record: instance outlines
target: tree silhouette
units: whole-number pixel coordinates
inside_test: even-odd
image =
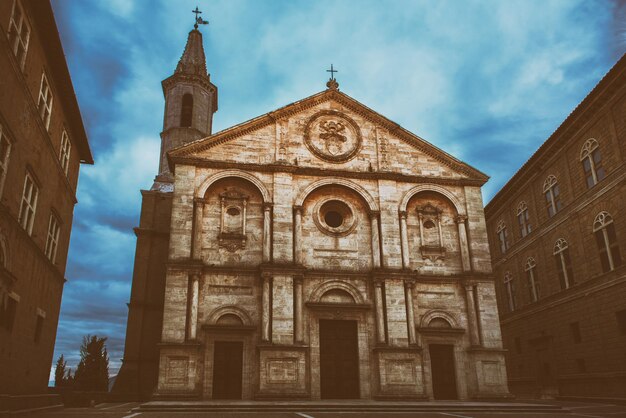
[[[62,353],[56,364],[55,371],[55,387],[59,387],[66,386],[67,382],[66,373],[68,373],[67,367],[67,363],[64,359],[64,357]]]
[[[109,376],[108,371],[109,359],[105,344],[106,337],[101,338],[88,335],[83,338],[83,342],[80,349],[81,359],[76,370],[74,377],[74,387],[76,390],[89,391],[108,391],[108,382]]]

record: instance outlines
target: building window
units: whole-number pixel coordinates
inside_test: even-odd
[[[51,116],[53,100],[52,92],[45,73],[43,73],[41,83],[39,96],[38,103],[38,107],[41,118],[46,128],[49,129],[50,120]]]
[[[529,219],[528,207],[525,201],[521,201],[518,206],[517,211],[517,215],[520,234],[520,237],[524,237],[531,232],[531,225]]]
[[[37,309],[36,320],[34,338],[34,343],[39,343],[43,329],[44,322],[46,315],[44,311],[39,308]]]
[[[11,144],[3,130],[3,126],[0,124],[0,197],[2,196],[3,188],[8,169],[8,165],[11,148]]]
[[[601,211],[595,218],[593,226],[593,230],[600,255],[600,258],[603,272],[611,271],[620,266],[622,262],[616,235],[613,219],[609,213],[605,211]]]
[[[504,283],[507,295],[509,311],[513,312],[516,307],[515,294],[515,290],[514,286],[513,277],[508,271],[504,278]]]
[[[562,206],[560,198],[560,192],[558,183],[556,177],[553,175],[549,175],[544,182],[543,189],[544,194],[546,202],[548,217],[554,216],[557,212],[561,210]]]
[[[569,249],[567,241],[560,237],[555,243],[553,250],[553,253],[560,282],[561,290],[564,290],[575,284]]]
[[[509,247],[508,241],[507,230],[505,223],[501,220],[498,224],[496,230],[498,237],[500,248],[502,254],[505,254],[507,250]]]
[[[581,150],[580,159],[583,165],[588,189],[592,187],[605,177],[605,171],[602,165],[601,156],[598,142],[593,138],[589,138],[584,144]]]
[[[537,276],[536,267],[536,262],[534,258],[530,257],[526,260],[525,268],[527,280],[527,284],[529,291],[530,301],[534,302],[538,301],[540,297],[540,284]]]
[[[192,127],[193,105],[193,95],[188,93],[183,95],[182,99],[181,118],[180,127]]]
[[[45,253],[52,263],[54,263],[56,259],[60,229],[58,218],[53,214],[50,215],[48,233],[46,242]]]
[[[616,312],[616,318],[618,326],[619,331],[621,335],[626,335],[626,309]]]
[[[34,217],[35,215],[38,196],[38,187],[34,181],[30,173],[27,172],[25,178],[24,186],[19,215],[19,223],[26,231],[30,235],[32,231]]]
[[[17,310],[17,305],[19,301],[19,297],[15,293],[11,293],[0,299],[0,328],[1,328],[9,332],[13,331],[13,327]]]
[[[579,322],[572,322],[574,323],[570,323],[570,329],[572,337],[572,341],[577,344],[581,342],[582,341]]]
[[[23,69],[28,48],[29,43],[30,29],[25,17],[21,2],[22,1],[17,0],[14,2],[12,15],[9,24],[9,31],[8,35],[10,47],[19,65],[20,69]]]
[[[61,140],[61,144],[59,158],[62,169],[63,168],[64,172],[67,176],[68,172],[69,164],[71,149],[71,142],[69,141],[69,137],[65,129],[62,134]]]

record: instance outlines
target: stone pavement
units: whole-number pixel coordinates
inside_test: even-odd
[[[19,415],[37,418],[55,418],[67,417],[71,418],[86,417],[119,418],[164,418],[174,416],[216,418],[355,418],[380,418],[384,417],[403,418],[496,418],[500,417],[531,418],[537,417],[556,418],[561,417],[566,418],[626,418],[626,405],[618,405],[610,403],[596,403],[565,401],[526,401],[538,405],[545,405],[562,407],[562,411],[552,412],[531,412],[527,413],[517,412],[494,411],[486,412],[470,410],[478,403],[464,402],[455,402],[453,411],[423,412],[414,412],[398,411],[391,407],[389,411],[381,410],[368,412],[343,410],[344,411],[311,411],[304,407],[299,411],[273,412],[269,411],[221,412],[209,412],[205,411],[197,412],[136,412],[140,403],[130,403],[102,404],[92,408],[71,408],[43,413],[36,413]],[[467,406],[467,411],[463,411],[463,406]],[[435,405],[439,403],[421,403]]]

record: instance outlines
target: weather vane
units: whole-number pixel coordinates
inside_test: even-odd
[[[196,6],[195,10],[192,11],[193,14],[194,12],[196,16],[195,19],[194,29],[198,29],[198,25],[205,25],[209,23],[210,22],[203,20],[199,15],[203,12],[199,10],[197,6]]]

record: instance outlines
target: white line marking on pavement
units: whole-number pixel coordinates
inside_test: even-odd
[[[314,418],[314,417],[303,413],[299,413],[297,412],[296,414],[304,418]]]
[[[141,412],[139,412],[129,415],[122,417],[125,418],[131,418],[141,415]]]
[[[455,416],[455,417],[466,418],[471,418],[471,417],[463,415],[456,414],[450,413],[438,412],[444,415]]]
[[[120,404],[116,404],[111,406],[100,408],[98,409],[102,410],[106,410],[116,408],[120,408],[124,406],[132,404],[134,402],[128,402],[126,403]]]

